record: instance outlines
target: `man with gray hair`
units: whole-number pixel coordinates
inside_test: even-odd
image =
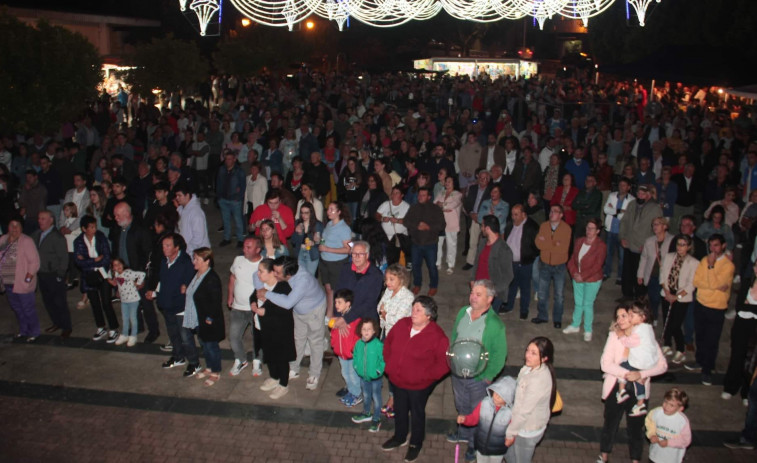
[[[494,285],[488,278],[473,281],[469,298],[470,305],[462,308],[457,315],[450,340],[450,351],[457,340],[470,340],[480,342],[483,346],[483,350],[488,353],[488,361],[483,371],[472,378],[451,375],[455,404],[458,415],[469,415],[486,395],[486,389],[502,370],[505,364],[507,353],[506,331],[503,323],[492,306],[492,302],[497,295]],[[466,461],[473,461],[477,458],[474,440],[474,427],[459,427],[458,431],[448,435],[447,440],[451,442],[468,442],[468,447],[465,454]]]

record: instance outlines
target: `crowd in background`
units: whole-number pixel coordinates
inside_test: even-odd
[[[407,415],[421,416],[432,387],[448,370],[440,356],[460,333],[483,344],[497,362],[474,378],[452,378],[461,429],[449,439],[468,443],[467,460],[506,453],[507,461],[529,461],[544,431],[556,398],[551,341],[538,337],[529,344],[517,386],[498,380],[508,350],[499,314],[517,309],[521,320],[552,325],[567,335],[582,331],[585,342],[592,342],[594,303],[606,280],[622,287],[615,324],[603,356],[606,412],[600,460],[606,461],[622,414],[633,420],[632,459],[639,460],[650,377],[666,371],[669,362],[700,373],[702,385],[711,385],[724,319],[733,319],[730,360],[721,398],[739,395],[750,406],[746,428],[737,445],[754,445],[757,404],[750,344],[757,326],[755,225],[757,217],[757,140],[753,113],[714,90],[666,83],[650,90],[635,82],[611,81],[600,84],[576,80],[459,78],[392,74],[321,74],[303,69],[289,78],[212,76],[196,96],[174,94],[157,106],[126,92],[94,102],[79,120],[65,123],[56,134],[4,134],[0,156],[0,277],[19,325],[18,341],[34,342],[41,332],[35,297],[38,288],[52,324],[45,332],[72,335],[66,291],[79,289],[77,308],[92,307],[96,341],[133,346],[144,327],[148,344],[159,338],[158,312],[162,314],[170,342],[162,347],[171,353],[163,368],[186,365],[185,376],[198,376],[210,387],[221,379],[220,342],[228,336],[236,359],[230,373],[235,376],[249,365],[257,377],[267,362],[271,377],[260,387],[276,399],[284,397],[304,355],[312,356],[305,388],[318,388],[325,316],[345,382],[339,399],[350,408],[364,402],[364,413],[353,418],[379,431],[381,413],[398,419],[395,434],[383,447],[388,450],[403,445],[410,431],[409,462],[416,458],[423,442],[423,430],[407,424]],[[434,324],[439,280],[462,270],[471,274],[470,305],[461,310],[450,339]],[[484,400],[492,400],[490,413],[513,406],[503,446],[491,444],[472,431]],[[422,378],[397,351],[418,349],[419,342],[440,363]],[[657,461],[680,461],[684,453],[667,452],[667,439],[685,449],[686,437],[666,437],[650,435]],[[214,266],[213,249],[234,244],[240,249],[228,276]],[[574,296],[572,319],[563,326],[564,290],[569,276]],[[362,371],[353,359],[370,352],[383,372]],[[676,390],[665,395],[674,413],[686,407],[686,394]],[[380,408],[384,361],[390,386],[390,401]],[[242,340],[248,327],[255,334],[251,360]],[[219,207],[223,223],[207,223],[205,210]],[[525,386],[546,393],[537,400],[523,400]],[[668,429],[689,433],[685,417]],[[201,368],[195,335],[201,344],[208,368]],[[209,229],[224,232],[221,242],[211,243]],[[112,306],[120,301],[121,324]]]

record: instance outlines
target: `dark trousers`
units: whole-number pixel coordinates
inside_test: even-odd
[[[650,278],[647,287],[647,293],[649,308],[651,312],[652,316],[652,320],[658,320],[658,312],[660,304],[661,299],[662,299],[660,294],[661,288],[658,276],[650,276]]]
[[[119,328],[119,324],[114,310],[113,310],[110,293],[110,286],[107,282],[103,282],[99,287],[99,288],[87,291],[87,295],[90,301],[94,317],[98,328],[105,327],[105,318],[107,318],[108,324],[110,330],[116,330]]]
[[[676,350],[683,353],[685,350],[685,345],[682,326],[688,310],[690,302],[680,302],[676,301],[672,305],[663,299],[662,306],[664,321],[663,344],[666,346],[672,346],[672,341],[675,341]]]
[[[71,319],[66,296],[67,289],[65,280],[53,274],[38,274],[38,278],[40,290],[45,308],[53,324],[64,330],[72,330]]]
[[[750,340],[755,336],[755,329],[757,329],[757,320],[753,319],[745,319],[738,316],[734,320],[731,333],[731,351],[728,368],[724,380],[724,391],[734,395],[740,391],[742,398],[746,398],[749,390],[749,383],[751,376],[745,368],[745,362],[747,357]]]
[[[399,262],[400,256],[400,252],[404,252],[406,263],[411,261],[411,242],[409,236],[404,234],[396,234],[397,239],[399,242],[399,247],[395,243],[395,238],[393,237],[386,249],[387,264],[390,265]]]
[[[621,422],[624,415],[626,415],[627,430],[630,458],[633,460],[641,460],[643,452],[643,432],[645,416],[630,417],[629,414],[637,402],[633,387],[630,387],[630,383],[626,383],[626,390],[630,396],[628,400],[620,404],[617,403],[616,396],[618,389],[618,384],[616,384],[605,401],[604,420],[600,442],[600,451],[604,453],[611,453],[613,448],[613,444]]]
[[[288,386],[289,372],[289,363],[286,359],[282,359],[278,358],[284,356],[277,356],[278,357],[267,361],[270,377],[278,381],[280,386],[286,387]]]
[[[418,287],[422,286],[422,269],[421,265],[425,261],[429,274],[430,281],[429,288],[438,288],[438,270],[436,266],[437,250],[437,243],[427,245],[418,245],[414,244],[411,251],[412,257],[413,286]]]
[[[702,368],[702,374],[711,374],[715,366],[718,350],[718,345],[724,321],[725,310],[712,309],[704,306],[697,301],[695,308],[695,329],[696,351],[696,361]]]
[[[153,301],[148,300],[145,296],[147,290],[146,287],[139,291],[141,299],[140,300],[139,310],[141,314],[138,318],[139,331],[143,331],[143,326],[146,325],[149,333],[158,336],[160,332],[159,325],[155,308]],[[144,324],[142,320],[142,315],[144,318]]]
[[[622,294],[624,298],[633,299],[643,295],[643,287],[637,284],[637,274],[640,258],[640,253],[630,251],[629,249],[624,249],[624,253],[622,279]]]
[[[747,415],[745,421],[745,426],[742,432],[742,439],[753,444],[757,442],[757,381],[754,381],[749,389],[748,398],[748,406]]]
[[[515,300],[518,290],[520,290],[520,315],[527,317],[529,310],[529,306],[531,298],[531,287],[533,264],[523,265],[518,262],[513,262],[513,279],[510,284],[508,293],[507,310],[510,311],[514,309]]]
[[[406,442],[409,429],[411,433],[410,441],[410,445],[421,447],[425,438],[425,408],[433,387],[432,385],[427,388],[420,390],[408,390],[395,386],[394,395],[395,425],[395,431],[394,438],[399,441]]]
[[[172,346],[172,356],[177,360],[186,359],[186,353],[183,344],[181,332],[182,329],[181,324],[183,320],[183,315],[177,315],[177,313],[169,311],[159,307],[159,309],[163,315],[165,322],[167,333]]]

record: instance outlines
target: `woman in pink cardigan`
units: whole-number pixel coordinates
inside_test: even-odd
[[[0,237],[0,280],[7,295],[8,303],[16,315],[19,325],[19,332],[15,337],[30,343],[34,342],[41,332],[35,304],[35,292],[37,281],[37,275],[40,265],[39,255],[34,242],[30,237],[22,233],[23,219],[18,217],[10,219],[8,226],[8,233]]]
[[[631,325],[628,312],[628,305],[619,305],[615,312],[615,322],[612,326],[601,359],[601,368],[604,374],[604,380],[601,398],[605,401],[604,420],[600,443],[601,454],[596,463],[606,462],[612,450],[614,439],[624,414],[628,415],[636,400],[633,387],[631,383],[640,379],[644,380],[648,398],[651,377],[661,375],[667,371],[667,363],[661,349],[657,347],[659,361],[654,368],[637,372],[629,371],[622,367],[624,347],[620,341],[620,337],[630,335],[631,331]],[[642,459],[644,432],[644,416],[633,417],[627,416],[627,428],[630,456],[634,463],[638,463]],[[619,377],[624,377],[627,381],[625,388],[631,398],[618,405],[616,398]]]

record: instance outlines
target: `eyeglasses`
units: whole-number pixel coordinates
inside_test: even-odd
[[[366,252],[353,252],[349,255],[356,256],[366,256],[369,254]]]

